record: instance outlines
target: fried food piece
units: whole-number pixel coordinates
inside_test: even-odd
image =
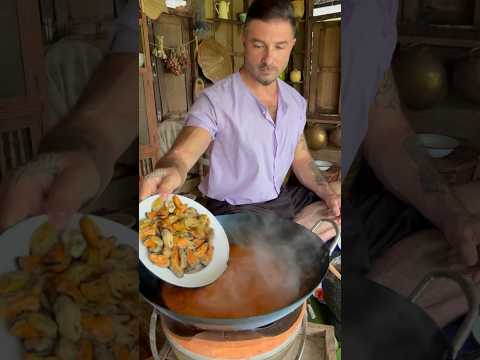
[[[147,226],[140,230],[140,239],[141,241],[145,241],[148,237],[156,235],[157,231],[155,224],[150,224],[152,225]]]
[[[25,272],[32,273],[40,273],[45,270],[45,269],[42,263],[42,257],[38,255],[31,255],[29,256],[23,256],[17,257],[17,263],[20,269]]]
[[[190,248],[188,248],[186,253],[187,255],[187,263],[189,267],[194,268],[195,266],[199,264],[200,260],[197,256],[195,256],[194,250],[193,250]]]
[[[4,308],[1,312],[3,317],[10,321],[16,319],[21,313],[28,312],[38,312],[41,307],[40,294],[32,294],[22,294],[9,299],[5,301]]]
[[[204,257],[207,252],[208,248],[209,248],[208,243],[204,242],[196,251],[195,249],[195,256],[201,259],[203,257]]]
[[[64,359],[78,359],[79,349],[77,345],[75,343],[68,339],[64,338],[60,338],[60,339],[57,345],[55,354],[59,358],[63,360]]]
[[[161,236],[163,243],[166,248],[173,248],[174,244],[174,238],[172,232],[166,229],[163,229],[161,232]]]
[[[152,211],[157,211],[164,207],[164,203],[165,203],[164,199],[160,196],[152,203],[152,208],[151,206]]]
[[[62,272],[66,270],[72,261],[72,257],[67,252],[63,243],[59,242],[53,246],[50,250],[43,258],[42,263],[47,267],[49,271],[56,272]]]
[[[101,239],[101,232],[99,227],[91,218],[87,216],[83,216],[80,220],[80,227],[82,234],[89,246],[93,248],[97,248]]]
[[[176,195],[175,194],[172,198],[172,200],[176,208],[177,209],[181,211],[179,212],[184,212],[186,210],[187,206],[181,202],[180,198]]]
[[[123,344],[114,343],[112,347],[112,350],[114,354],[115,360],[129,360],[129,350],[127,345]]]
[[[102,277],[96,280],[86,283],[80,285],[80,290],[82,294],[87,300],[97,304],[115,304],[116,302],[113,297],[106,277],[102,275]]]
[[[180,256],[179,249],[178,247],[174,247],[172,251],[172,253],[170,263],[170,268],[172,271],[178,278],[182,278],[184,276],[184,272],[181,266],[181,260]]]
[[[74,342],[76,342],[80,339],[82,330],[81,317],[81,312],[79,306],[75,303],[67,296],[59,296],[56,301],[54,307],[55,318],[59,328],[58,327],[59,335]]]
[[[28,338],[24,340],[23,344],[26,350],[26,351],[36,353],[44,353],[44,354],[48,353],[53,350],[56,340],[55,338],[47,337],[37,337],[33,338]]]
[[[68,229],[62,233],[61,238],[67,252],[74,258],[80,258],[87,247],[87,243],[83,235],[80,230],[74,229]]]
[[[99,242],[99,246],[100,254],[103,259],[110,257],[115,247],[116,239],[116,238],[112,236],[107,238],[103,239]]]
[[[56,284],[56,290],[58,294],[63,294],[68,296],[72,298],[75,302],[79,303],[83,303],[85,300],[80,290],[76,284],[72,282],[65,276],[64,276],[57,279]]]
[[[151,251],[154,252],[160,252],[163,247],[163,242],[161,238],[157,236],[152,236],[147,239],[146,239],[144,243],[145,247]]]
[[[123,296],[122,295],[130,293],[134,293],[138,291],[139,282],[138,271],[134,270],[128,271],[115,271],[108,274],[108,282],[111,289],[113,295],[119,298]]]
[[[170,265],[170,261],[169,256],[165,255],[151,254],[149,254],[149,259],[156,265],[160,267],[167,267]]]
[[[10,295],[15,293],[21,290],[30,282],[31,277],[30,273],[17,271],[18,272],[11,272],[0,275],[0,296]]]
[[[214,249],[213,245],[209,245],[211,246],[208,246],[208,250],[206,252],[200,259],[201,263],[206,266],[210,263],[213,257],[213,253]]]
[[[69,281],[73,285],[78,285],[86,280],[90,277],[95,274],[95,269],[92,265],[81,262],[75,262],[64,272],[66,273],[62,274],[65,279]]]
[[[193,248],[196,249],[200,248],[205,242],[205,240],[200,238],[198,238],[193,240]]]
[[[91,342],[84,338],[82,338],[79,343],[79,349],[77,358],[74,360],[93,360],[93,345]]]
[[[113,322],[111,316],[101,315],[95,315],[83,314],[82,319],[82,328],[96,340],[100,343],[105,344],[109,342],[113,339],[114,335],[113,328]]]
[[[42,256],[48,253],[53,246],[57,243],[59,239],[59,235],[54,226],[47,222],[46,222],[41,225],[33,232],[30,244],[30,251],[31,255]]]
[[[190,245],[190,241],[188,239],[179,237],[181,238],[175,238],[174,241],[174,246],[176,246],[181,249],[185,249]]]
[[[45,314],[41,313],[28,313],[23,315],[18,319],[15,322],[10,329],[10,333],[14,336],[25,339],[25,338],[46,337],[51,337],[55,338],[57,334],[57,324],[50,317]]]

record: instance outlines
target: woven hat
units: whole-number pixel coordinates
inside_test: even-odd
[[[233,72],[232,61],[231,57],[227,49],[214,39],[206,39],[201,42],[198,49],[198,62],[205,76],[214,83],[224,78]]]
[[[167,13],[168,11],[165,0],[141,0],[141,7],[146,16],[153,20],[155,20],[159,18],[162,12],[163,12]]]

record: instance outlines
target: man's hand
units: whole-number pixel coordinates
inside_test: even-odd
[[[140,187],[139,192],[140,201],[150,196],[155,194],[159,194],[164,197],[171,193],[181,186],[184,182],[183,178],[175,167],[169,167],[167,168],[158,168],[154,171],[146,176],[140,183]]]
[[[444,224],[443,231],[444,235],[449,243],[456,249],[466,266],[478,266],[479,262],[479,257],[478,253],[480,245],[480,219],[473,215],[466,213],[464,215],[460,215],[453,218]]]
[[[45,213],[49,216],[49,221],[60,229],[64,226],[70,217],[84,205],[95,198],[101,187],[101,178],[95,161],[85,152],[76,152],[54,153],[43,154],[16,171],[7,181],[6,186],[0,200],[1,205],[0,216],[0,232],[22,220],[27,217]]]
[[[341,198],[339,194],[335,193],[333,189],[327,184],[325,187],[325,189],[321,188],[321,189],[317,191],[317,195],[323,200],[324,200],[331,213],[334,217],[339,217],[341,214]]]
[[[297,145],[292,166],[294,172],[298,180],[306,187],[312,191],[326,203],[331,212],[334,217],[339,217],[341,213],[340,186],[336,192],[316,165],[309,151],[304,135],[302,135]]]

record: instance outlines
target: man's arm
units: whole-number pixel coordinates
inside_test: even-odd
[[[195,164],[202,155],[208,148],[212,140],[210,133],[203,128],[190,126],[185,126],[177,137],[171,149],[157,162],[156,167],[158,169],[163,169],[172,168],[177,171],[183,183],[187,176],[188,172]]]
[[[302,135],[296,148],[293,164],[292,165],[293,171],[299,181],[306,187],[312,191],[325,201],[336,217],[340,215],[340,206],[339,197],[330,186],[328,182],[317,167],[309,151],[304,135]]]
[[[45,136],[40,145],[39,153],[74,151],[87,152],[95,162],[102,179],[101,188],[105,187],[109,181],[113,173],[114,164],[138,135],[138,89],[138,65],[137,54],[111,54],[106,57],[94,74],[78,103],[76,107],[67,118]]]
[[[198,160],[202,154],[206,151],[212,140],[210,133],[203,128],[191,126],[185,126],[177,137],[175,142],[170,150],[156,163],[156,168],[153,172],[146,176],[140,184],[139,197],[142,200],[151,195],[159,193],[164,196],[173,192],[185,182],[188,172]]]
[[[369,126],[364,145],[365,157],[378,177],[388,189],[404,200],[412,204],[437,227],[445,232],[445,227],[455,219],[467,216],[465,208],[454,195],[449,186],[437,170],[425,150],[418,142],[415,134],[402,111],[399,97],[392,71],[388,70],[380,86],[374,104],[370,107],[369,120]],[[476,262],[476,249],[469,246],[460,250],[469,263]]]

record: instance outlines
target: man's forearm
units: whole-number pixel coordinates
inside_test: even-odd
[[[308,150],[308,148],[304,137],[302,136],[298,145],[297,154],[302,153],[301,157],[297,156],[293,163],[293,171],[300,183],[315,193],[319,196],[333,192],[328,182],[316,165]]]
[[[52,152],[75,151],[88,152],[96,162],[100,171],[104,172],[105,181],[109,180],[115,163],[122,154],[138,135],[138,75],[136,54],[113,54],[106,57],[93,76],[77,105],[65,119],[42,139],[39,149],[40,153]]]
[[[185,126],[178,135],[169,151],[156,163],[156,168],[175,168],[184,182],[188,173],[202,155],[207,149],[210,144],[212,139],[208,131],[202,128],[190,126]]]
[[[435,167],[425,150],[418,142],[415,133],[409,125],[401,108],[399,99],[392,73],[389,72],[382,84],[370,112],[370,121],[364,149],[366,158],[374,171],[387,188],[404,200],[412,204],[436,225],[441,228],[443,222],[455,213],[463,211],[463,206],[454,196],[449,186]]]

